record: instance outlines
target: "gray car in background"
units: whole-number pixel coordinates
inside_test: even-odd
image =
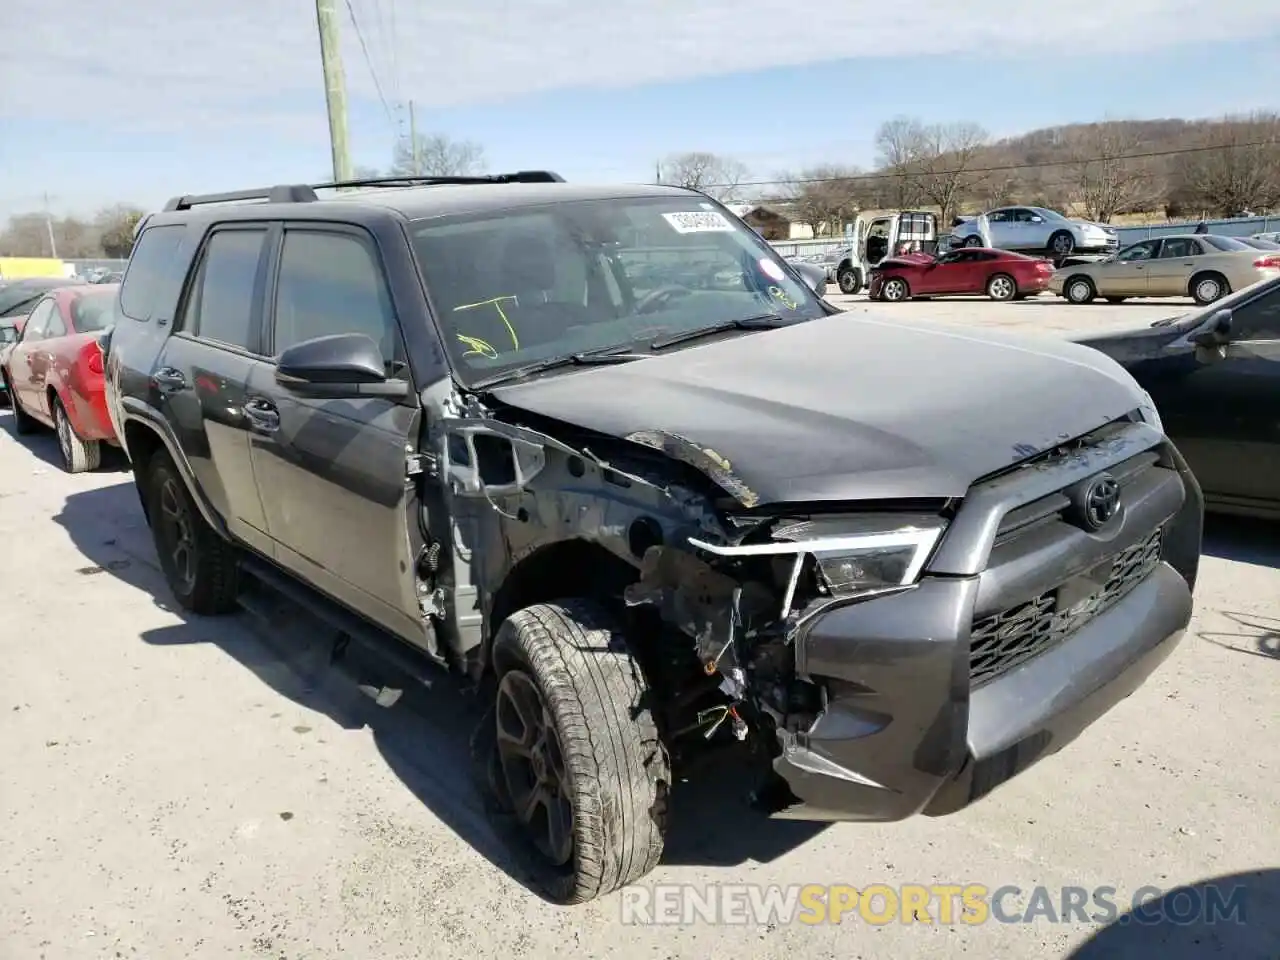
[[[1118,249],[1118,236],[1115,230],[1107,225],[1066,218],[1063,214],[1043,207],[1013,206],[986,211],[991,236],[989,245],[999,249],[1033,253],[1047,252],[1059,258],[1086,252],[1110,253]],[[953,229],[956,245],[979,247],[988,245],[981,235],[976,217],[963,218]]]

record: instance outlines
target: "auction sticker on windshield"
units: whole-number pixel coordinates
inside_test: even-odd
[[[710,232],[730,232],[734,229],[727,219],[720,213],[712,211],[710,212],[691,212],[663,213],[662,215],[676,232],[683,234]]]

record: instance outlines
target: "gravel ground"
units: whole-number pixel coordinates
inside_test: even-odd
[[[472,785],[466,753],[475,708],[446,680],[410,691],[390,709],[377,706],[357,685],[396,682],[375,663],[328,666],[326,647],[298,616],[271,609],[215,620],[184,617],[169,602],[128,475],[116,464],[90,476],[61,473],[52,436],[16,439],[8,412],[0,413],[0,577],[4,584],[0,732],[5,770],[0,793],[0,959],[133,957],[408,958],[496,957],[739,958],[1148,957],[1280,958],[1280,739],[1280,535],[1265,524],[1210,524],[1195,621],[1184,643],[1147,684],[1066,749],[960,815],[880,826],[771,823],[750,818],[719,775],[680,785],[667,860],[639,889],[672,883],[1017,885],[1025,893],[1008,904],[1020,911],[1032,887],[1114,887],[1121,906],[1141,887],[1246,883],[1244,923],[1188,924],[1005,923],[872,925],[852,914],[841,924],[647,926],[623,923],[621,895],[573,909],[551,907],[526,889],[522,868]],[[1139,323],[1188,308],[1175,302],[1066,309],[1046,299],[1017,304],[953,301],[875,307],[953,323],[988,323],[1060,334],[1077,326]],[[1190,912],[1186,894],[1172,912]]]

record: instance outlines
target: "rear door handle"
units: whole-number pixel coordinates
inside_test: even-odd
[[[257,398],[253,398],[246,401],[243,408],[244,413],[254,430],[268,433],[278,431],[280,424],[280,417],[278,409],[268,401]]]
[[[167,392],[185,389],[187,382],[181,371],[171,367],[163,367],[152,373],[152,380],[161,390]]]

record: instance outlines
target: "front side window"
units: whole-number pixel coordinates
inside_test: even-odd
[[[517,366],[613,346],[642,348],[650,341],[687,331],[767,315],[803,322],[827,313],[806,284],[792,277],[775,251],[755,233],[696,196],[601,199],[438,218],[411,224],[415,251],[454,369],[464,382],[490,377]]]
[[[1232,325],[1232,339],[1241,341],[1260,340],[1280,340],[1280,286],[1273,285],[1270,289],[1233,310]]]
[[[26,324],[23,329],[22,337],[23,341],[28,342],[39,340],[45,337],[50,317],[55,308],[53,299],[48,298],[41,301],[31,312]]]
[[[73,299],[71,305],[71,318],[74,329],[79,333],[103,331],[114,321],[115,291],[110,288],[106,291],[81,294]]]
[[[347,232],[289,229],[285,232],[280,259],[274,314],[273,351],[275,355],[300,342],[317,337],[347,333],[366,334],[379,346],[390,373],[403,363],[404,354],[384,274],[370,242]]]
[[[1150,259],[1158,241],[1146,241],[1130,246],[1117,255],[1117,259],[1123,262],[1129,262],[1142,261]]]

